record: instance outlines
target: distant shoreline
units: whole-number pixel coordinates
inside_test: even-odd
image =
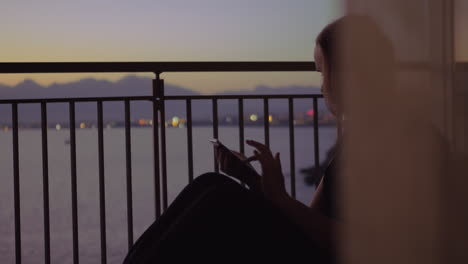
[[[41,124],[20,124],[18,129],[30,129],[32,130],[41,129]],[[60,124],[60,126],[49,124],[48,127],[49,130],[56,130],[69,129],[69,124]],[[87,126],[81,128],[78,123],[76,126],[76,130],[97,129],[97,124],[87,123]],[[125,124],[114,124],[112,125],[108,124],[104,124],[104,129],[121,128],[125,128]],[[9,123],[4,125],[0,125],[0,132],[8,132],[12,131],[12,127]],[[200,123],[198,124],[194,123],[191,127],[213,127],[213,123]],[[248,127],[250,128],[255,127],[264,128],[263,122],[259,122],[259,124],[244,124],[244,127]],[[140,125],[136,123],[132,123],[131,128],[152,128],[152,125]],[[319,123],[319,127],[334,127],[336,124],[333,122],[329,122],[325,123]],[[269,124],[269,128],[282,127],[289,127],[288,123],[284,124]],[[314,127],[313,123],[311,124],[308,123],[304,124],[294,124],[294,127]],[[239,124],[219,124],[218,127],[239,127]],[[165,127],[168,129],[184,129],[188,127],[186,126],[174,127],[169,125]]]

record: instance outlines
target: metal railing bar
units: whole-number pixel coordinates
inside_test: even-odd
[[[99,167],[99,191],[100,225],[100,231],[101,253],[101,263],[105,264],[107,263],[107,259],[106,225],[106,220],[105,197],[105,189],[104,152],[104,146],[103,123],[103,104],[102,100],[97,102],[98,118],[98,145]]]
[[[23,73],[91,73],[95,72],[108,73],[113,73],[152,72],[157,72],[161,73],[166,72],[264,72],[315,71],[315,63],[310,61],[305,61],[299,62],[295,61],[267,62],[242,62],[237,62],[12,62],[0,63],[0,74]]]
[[[270,143],[269,126],[269,102],[267,98],[264,98],[264,114],[263,112],[264,118],[264,135],[265,145],[268,147],[270,147]]]
[[[75,102],[70,102],[69,104],[70,126],[69,124],[70,142],[70,161],[71,175],[72,213],[72,229],[73,251],[73,264],[79,264],[78,239],[78,222],[77,189],[77,174],[76,151],[76,127],[75,106]]]
[[[320,166],[319,147],[319,136],[318,117],[319,113],[318,112],[318,103],[317,98],[314,98],[313,101],[313,107],[314,113],[313,118],[314,138],[314,160],[316,171],[319,171]]]
[[[168,202],[167,181],[167,170],[166,135],[166,129],[165,122],[166,118],[165,113],[165,108],[164,85],[164,80],[160,79],[159,82],[160,96],[159,98],[160,106],[159,110],[161,123],[161,159],[162,181],[162,196],[163,210],[166,210],[168,206]]]
[[[212,99],[212,104],[213,130],[213,138],[218,139],[218,103],[216,98]],[[214,156],[214,166],[215,172],[219,172],[219,168],[216,156]]]
[[[48,127],[47,118],[47,105],[44,101],[41,104],[41,127],[42,149],[42,164],[43,182],[42,180],[43,188],[43,201],[44,233],[44,260],[46,264],[50,263],[50,219],[49,208],[49,187],[48,164],[48,140],[47,131]]]
[[[245,143],[244,132],[244,102],[242,98],[239,98],[238,101],[238,114],[239,134],[239,150],[241,154],[245,155],[245,148],[244,141]]]
[[[193,180],[194,176],[193,167],[193,148],[192,127],[192,107],[191,100],[187,98],[186,102],[187,128],[187,144],[188,164],[188,171],[189,182],[190,184]]]
[[[238,116],[239,136],[239,152],[243,155],[245,155],[245,146],[244,141],[245,143],[244,124],[244,102],[242,98],[239,98],[238,101]],[[242,183],[242,186],[246,187],[247,185],[244,183]]]
[[[159,143],[159,122],[158,109],[159,103],[155,96],[157,95],[158,85],[159,85],[156,78],[153,82],[153,93],[154,97],[152,97],[152,108],[153,114],[152,112],[153,120],[153,154],[154,162],[153,160],[154,166],[154,180],[155,210],[155,215],[157,219],[161,214],[160,189],[161,191],[160,184],[160,166]],[[161,120],[161,126],[164,126],[164,120]],[[159,79],[159,75],[158,76]]]
[[[241,61],[220,62],[210,61],[205,62],[6,62],[0,63],[0,74],[33,73],[132,73],[137,72],[144,73],[157,72],[161,73],[166,72],[291,72],[306,72],[317,70],[313,61],[254,61],[249,62]],[[433,68],[432,63],[421,61],[409,62],[411,61],[400,61],[395,64],[399,70],[429,70]],[[457,68],[466,69],[468,64],[465,62],[456,62]]]
[[[288,119],[289,127],[289,135],[290,143],[289,141],[290,149],[290,174],[291,194],[293,198],[296,198],[296,189],[295,168],[295,144],[294,123],[294,103],[293,98],[289,98],[288,101],[288,107],[289,121]]]
[[[127,215],[128,247],[129,251],[133,243],[133,203],[132,196],[133,198],[132,191],[132,167],[131,144],[131,129],[130,106],[130,101],[126,100],[124,103],[125,113],[125,141],[126,163],[126,181],[127,203]]]
[[[285,99],[293,97],[294,98],[321,98],[324,96],[321,94],[263,94],[261,95],[205,95],[183,96],[165,96],[165,100],[185,100],[189,98],[193,100],[207,100],[220,99],[218,100],[225,99],[266,99],[264,98],[273,99]]]
[[[21,249],[21,234],[20,199],[20,189],[19,166],[19,151],[18,128],[18,106],[15,102],[12,105],[12,116],[13,138],[13,168],[14,190],[14,208],[15,230],[15,260],[17,264],[19,264],[22,262]]]
[[[121,96],[119,97],[88,97],[66,98],[48,98],[26,99],[1,99],[0,104],[9,104],[16,103],[20,104],[37,103],[47,102],[48,103],[59,103],[80,102],[113,101],[123,101],[127,100],[138,101],[150,101],[154,98],[150,96]]]

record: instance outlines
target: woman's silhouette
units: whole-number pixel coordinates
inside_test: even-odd
[[[128,253],[124,263],[178,263],[184,260],[199,262],[250,261],[267,261],[271,260],[293,262],[309,260],[314,263],[334,263],[338,237],[337,233],[341,222],[336,189],[340,176],[337,170],[338,162],[336,155],[332,155],[323,177],[314,194],[310,205],[306,205],[292,198],[286,191],[279,153],[273,154],[267,146],[249,139],[246,143],[255,148],[254,155],[247,160],[260,162],[262,171],[259,175],[249,166],[235,158],[232,153],[221,148],[216,149],[218,161],[223,172],[246,183],[248,188],[244,187],[225,175],[214,173],[207,173],[198,177],[184,189],[159,219],[154,222],[143,234]],[[389,42],[370,18],[358,16],[346,16],[328,25],[317,37],[314,53],[316,68],[323,76],[322,91],[328,108],[336,116],[338,124],[338,143],[345,130],[344,122],[349,120],[342,103],[343,92],[340,82],[343,78],[339,75],[345,74],[340,61],[342,57],[337,46],[347,49],[345,29],[350,29],[358,34],[362,26],[376,36],[353,36],[364,41],[374,41]],[[368,69],[359,69],[352,71],[358,79],[361,73],[368,74],[376,65],[393,64],[393,51],[388,43],[388,56],[371,57],[354,44],[349,52],[363,60],[367,60]],[[387,85],[393,81],[390,71],[388,76],[379,80]],[[376,61],[381,59],[389,61]]]

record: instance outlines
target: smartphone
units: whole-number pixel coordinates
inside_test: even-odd
[[[224,146],[219,140],[220,139],[210,139],[212,140],[208,140],[216,147],[220,146],[221,147],[228,148]]]
[[[231,153],[227,155],[231,155],[241,162],[243,163],[243,160],[242,160],[236,155],[228,148],[217,139],[211,139],[210,141],[213,145],[214,147],[218,148],[222,148],[224,150],[229,153]]]
[[[233,177],[248,185],[250,189],[259,190],[260,190],[260,181],[261,183],[260,177],[254,168],[249,164],[239,157],[217,139],[213,139],[209,141],[214,145],[215,148],[222,148],[228,156],[230,154],[233,159],[237,160],[237,166],[242,166],[244,169],[243,173],[233,175],[229,175]]]

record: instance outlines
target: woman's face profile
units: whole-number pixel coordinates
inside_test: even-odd
[[[322,82],[321,91],[324,97],[326,104],[328,108],[332,113],[332,114],[336,115],[336,106],[332,99],[330,95],[330,74],[328,68],[327,61],[326,63],[325,58],[321,47],[317,44],[315,47],[314,54],[314,59],[317,72],[320,72],[322,75]]]

